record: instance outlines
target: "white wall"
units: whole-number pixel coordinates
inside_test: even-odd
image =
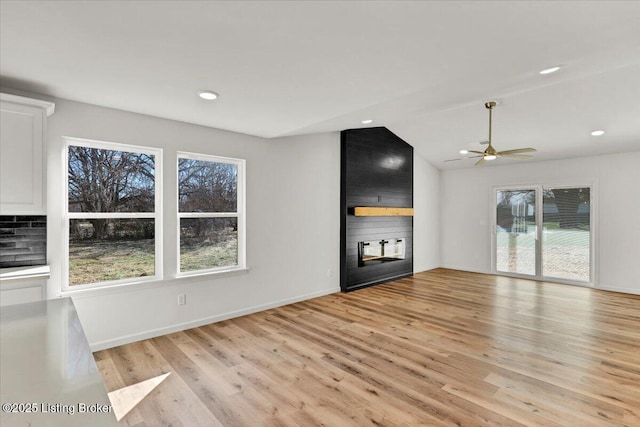
[[[339,200],[340,150],[338,133],[316,134],[270,140],[64,100],[55,100],[56,112],[49,120],[47,150],[48,256],[52,274],[48,287],[49,297],[58,297],[61,291],[64,239],[61,232],[64,197],[63,136],[67,136],[162,148],[164,159],[164,280],[152,283],[77,293],[73,296],[90,343],[95,350],[339,291]],[[491,273],[492,187],[500,185],[544,184],[549,185],[594,185],[597,248],[596,281],[598,288],[640,293],[640,227],[634,222],[640,213],[640,152],[625,154],[440,172],[418,155],[414,155],[414,272],[440,267]],[[177,252],[175,207],[177,150],[247,159],[247,272],[196,278],[174,278]],[[177,295],[187,293],[187,305],[177,306]]]
[[[492,191],[493,186],[540,184],[547,185],[594,185],[594,211],[596,226],[595,244],[596,248],[596,287],[640,294],[640,207],[640,152],[553,161],[447,171],[441,172],[440,209],[442,232],[440,239],[442,267],[487,273],[491,273]]]
[[[49,284],[49,297],[59,297],[61,289],[64,239],[61,232],[64,197],[63,136],[67,136],[156,147],[164,149],[164,280],[159,282],[78,293],[73,296],[90,343],[95,350],[339,291],[339,197],[340,151],[338,133],[317,134],[270,140],[64,100],[56,100],[56,112],[49,120],[47,148],[48,256],[52,274]],[[640,212],[640,152],[627,154],[440,172],[417,154],[414,158],[414,271],[418,272],[441,266],[472,271],[491,272],[491,188],[498,185],[541,184],[593,185],[595,189],[598,251],[597,260],[598,287],[640,293],[640,228],[632,221]],[[177,242],[175,234],[176,150],[247,159],[247,273],[174,279]],[[187,305],[177,306],[177,295],[187,293]]]
[[[49,121],[47,146],[48,254],[52,273],[49,282],[49,297],[57,297],[61,290],[64,238],[61,231],[64,197],[63,136],[82,138],[163,148],[164,172],[164,281],[77,293],[73,297],[90,344],[95,350],[292,302],[339,291],[339,188],[340,162],[339,133],[330,133],[270,140],[64,100],[56,100],[56,111]],[[197,278],[174,279],[177,252],[175,203],[176,186],[176,150],[241,158],[247,160],[247,254],[248,272]],[[187,305],[177,306],[177,296],[183,293],[187,294]]]
[[[440,267],[440,209],[439,204],[440,192],[440,172],[414,151],[414,208],[413,237],[414,273]]]

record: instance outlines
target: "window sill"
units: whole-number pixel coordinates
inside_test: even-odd
[[[212,277],[224,277],[235,274],[239,272],[248,272],[250,268],[242,267],[236,267],[236,268],[213,270],[203,270],[191,272],[185,272],[179,273],[175,275],[175,279],[198,278],[211,276]]]
[[[69,289],[60,291],[57,296],[60,297],[68,297],[81,298],[137,291],[169,286],[174,286],[203,280],[204,279],[214,279],[230,277],[249,272],[249,267],[209,272],[192,273],[190,274],[185,273],[169,279],[163,279],[123,283],[96,287],[83,289]]]

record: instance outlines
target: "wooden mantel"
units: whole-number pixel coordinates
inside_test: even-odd
[[[414,216],[414,208],[385,207],[354,207],[354,215],[357,216]]]

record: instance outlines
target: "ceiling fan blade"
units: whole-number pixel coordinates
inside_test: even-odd
[[[533,152],[537,151],[536,149],[532,148],[519,148],[521,149],[516,149],[501,151],[498,153],[501,155],[505,155],[522,153]]]
[[[449,159],[442,161],[445,162],[449,162],[462,160],[458,158],[455,159]]]
[[[472,150],[468,150],[470,153],[474,153],[482,155],[486,154],[485,153],[480,151]]]
[[[485,163],[485,161],[484,156],[473,165],[475,166],[479,166]]]
[[[535,156],[530,155],[516,154],[510,154],[498,153],[498,156],[501,157],[506,157],[516,159],[520,159],[524,160],[533,158]]]

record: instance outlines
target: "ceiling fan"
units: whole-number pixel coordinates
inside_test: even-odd
[[[495,150],[492,145],[492,110],[498,104],[494,101],[485,102],[485,106],[489,111],[489,131],[488,146],[484,151],[468,150],[468,152],[481,155],[473,157],[482,157],[475,163],[475,167],[481,165],[487,161],[495,160],[498,157],[508,157],[516,159],[527,159],[533,156],[522,154],[537,151],[533,148],[523,148],[500,151]]]

